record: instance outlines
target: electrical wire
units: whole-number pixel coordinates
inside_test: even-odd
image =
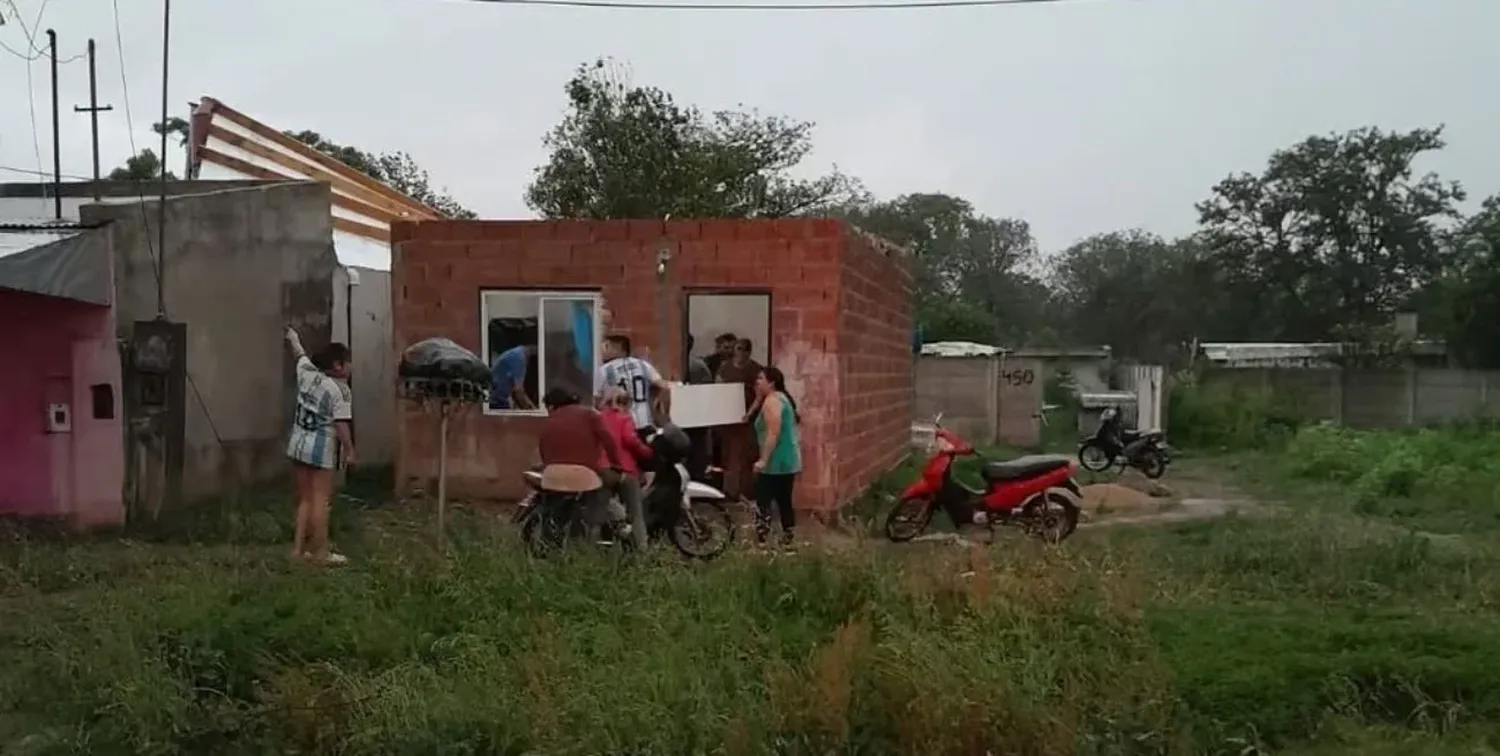
[[[133,121],[128,84],[119,11],[119,0],[112,0],[112,13],[120,80],[122,88],[123,110],[127,125],[127,136],[132,157],[139,155],[134,135]],[[149,218],[145,205],[146,197],[143,182],[137,178],[136,183],[140,201],[137,205],[141,211],[146,240],[152,261],[154,275],[159,291],[162,284],[163,273],[160,260],[151,241]],[[166,172],[166,156],[158,156],[159,171]]]
[[[4,171],[33,176],[50,178],[54,175],[51,172],[28,169],[4,165],[0,165],[0,171]],[[60,177],[64,178],[78,180],[92,180],[90,177],[72,174],[63,173]]]
[[[835,3],[821,2],[799,3],[776,2],[764,3],[731,2],[719,3],[689,2],[664,2],[657,0],[465,0],[471,2],[501,5],[523,5],[607,9],[635,9],[701,11],[711,10],[766,11],[821,11],[910,9],[977,7],[1046,4],[1082,1],[1078,0],[893,0],[889,2],[861,2]]]
[[[114,30],[123,101],[123,109],[127,124],[127,132],[132,156],[138,155],[134,134],[119,12],[119,0],[111,0]],[[145,182],[137,178],[135,182],[139,199],[137,206],[140,210],[143,222],[143,233],[152,262],[159,296],[163,285],[162,260],[151,238],[149,213],[146,208]],[[204,398],[190,372],[185,369],[183,373],[218,445],[227,452],[227,447],[220,433]],[[159,168],[165,180],[166,164],[166,155],[158,157]],[[167,317],[164,305],[161,314],[163,318]],[[158,201],[166,203],[163,196]]]
[[[34,153],[39,175],[43,166],[40,147],[39,130],[34,99],[35,91],[31,64],[44,53],[36,45],[33,33],[13,0],[6,0],[19,27],[33,55],[23,55],[6,46],[6,50],[15,54],[25,62],[26,74],[27,103]],[[46,4],[44,0],[37,17],[38,24]]]

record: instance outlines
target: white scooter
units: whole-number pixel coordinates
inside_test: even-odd
[[[652,539],[667,535],[683,555],[705,561],[721,555],[732,541],[734,533],[733,520],[724,505],[725,493],[702,482],[692,480],[684,464],[674,463],[657,470],[642,495],[648,534]],[[538,469],[522,473],[531,490],[521,503],[514,520],[521,523],[523,540],[533,554],[539,556],[558,547],[569,537],[580,538],[585,530],[582,521],[582,495],[550,493],[541,490],[542,474]],[[628,520],[618,519],[604,525],[607,540],[628,549],[633,548],[632,527]],[[617,499],[611,499],[612,508],[617,514],[624,510]]]

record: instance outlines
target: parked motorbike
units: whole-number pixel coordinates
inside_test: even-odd
[[[1102,413],[1099,427],[1094,434],[1081,442],[1078,451],[1078,460],[1081,466],[1093,472],[1103,472],[1118,464],[1122,472],[1126,466],[1135,467],[1150,479],[1158,479],[1163,476],[1171,460],[1171,453],[1161,430],[1127,430],[1122,428],[1122,420],[1116,407],[1107,407]]]
[[[980,456],[975,448],[953,432],[941,427],[941,412],[934,421],[934,437],[929,458],[919,478],[902,492],[885,525],[886,535],[893,542],[907,542],[927,530],[936,509],[943,508],[955,525],[972,524],[989,528],[1014,527],[1051,543],[1062,542],[1076,530],[1080,514],[1078,502],[1082,492],[1073,477],[1075,462],[1063,455],[1030,455],[1003,461],[987,461],[982,468],[983,490],[972,490],[953,476],[956,457]]]
[[[681,553],[691,558],[707,560],[721,555],[733,540],[734,522],[724,504],[726,497],[719,489],[690,477],[676,444],[667,438],[668,432],[660,431],[647,442],[653,447],[652,480],[642,494],[649,539],[668,538]],[[582,539],[586,533],[584,495],[542,491],[541,471],[531,470],[523,474],[531,491],[518,509],[514,519],[521,524],[522,538],[533,555],[542,556],[560,547],[568,540]],[[601,539],[628,550],[634,547],[632,525],[626,520],[613,519],[602,526]]]

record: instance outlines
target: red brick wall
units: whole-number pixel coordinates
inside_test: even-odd
[[[905,252],[881,240],[850,228],[840,273],[838,377],[840,386],[838,430],[838,498],[843,504],[863,491],[874,479],[898,464],[909,448],[913,392],[911,278]]]
[[[801,507],[831,508],[838,499],[840,450],[846,448],[836,435],[842,405],[839,400],[839,283],[846,275],[840,263],[848,235],[842,222],[823,219],[786,220],[622,221],[404,221],[393,225],[392,293],[394,338],[397,350],[424,337],[445,336],[477,352],[481,348],[480,290],[587,288],[600,291],[613,320],[605,330],[627,333],[670,378],[681,360],[675,335],[681,332],[683,293],[696,289],[770,291],[772,300],[772,362],[783,369],[802,408],[805,470],[798,493]],[[524,492],[519,473],[531,462],[541,417],[488,417],[477,409],[450,424],[448,489],[461,498],[516,498]],[[437,421],[403,405],[398,423],[397,482],[403,490],[436,474]],[[655,267],[657,254],[665,243],[675,254],[669,277],[673,306],[662,314]],[[662,316],[668,318],[673,344],[659,345]]]

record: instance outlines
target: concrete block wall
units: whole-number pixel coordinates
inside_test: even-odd
[[[184,415],[183,496],[189,501],[242,487],[286,478],[285,441],[295,400],[293,365],[281,338],[288,323],[298,328],[309,351],[321,348],[331,340],[332,282],[337,263],[332,245],[331,194],[327,183],[291,182],[168,197],[166,249],[157,251],[157,203],[85,205],[80,212],[84,223],[107,223],[115,255],[117,337],[128,340],[135,321],[155,318],[159,260],[168,319],[187,324],[187,369],[196,390],[189,390]]]
[[[395,350],[427,337],[444,336],[478,352],[481,346],[480,291],[487,289],[571,289],[599,291],[610,317],[603,330],[627,334],[669,378],[681,362],[682,296],[695,290],[770,292],[772,303],[771,362],[782,369],[801,410],[804,469],[798,492],[799,507],[826,510],[837,505],[854,484],[885,460],[898,457],[909,435],[910,399],[889,410],[891,420],[859,431],[869,451],[840,435],[853,427],[841,422],[841,412],[857,412],[867,419],[880,412],[871,403],[900,393],[891,387],[898,371],[910,387],[910,356],[902,367],[893,350],[897,330],[904,350],[909,348],[909,285],[888,259],[866,248],[857,254],[850,283],[861,290],[849,300],[862,303],[859,319],[841,317],[848,246],[855,233],[841,221],[825,219],[772,220],[452,221],[399,222],[393,225],[392,294]],[[513,499],[525,493],[519,473],[531,462],[542,417],[489,417],[475,410],[451,422],[449,444],[449,490],[461,497]],[[437,421],[404,404],[398,408],[396,470],[398,487],[406,491],[436,475]],[[665,247],[674,255],[668,274],[670,306],[663,311],[656,269],[658,252]],[[841,379],[848,374],[863,382],[854,394],[841,394]],[[889,325],[872,324],[886,314],[897,320]],[[671,343],[660,344],[664,321]],[[856,359],[843,362],[843,348]]]
[[[906,252],[878,238],[853,229],[846,236],[837,284],[839,405],[837,478],[839,504],[854,498],[883,473],[897,465],[908,452],[915,390],[913,383],[911,276]]]

